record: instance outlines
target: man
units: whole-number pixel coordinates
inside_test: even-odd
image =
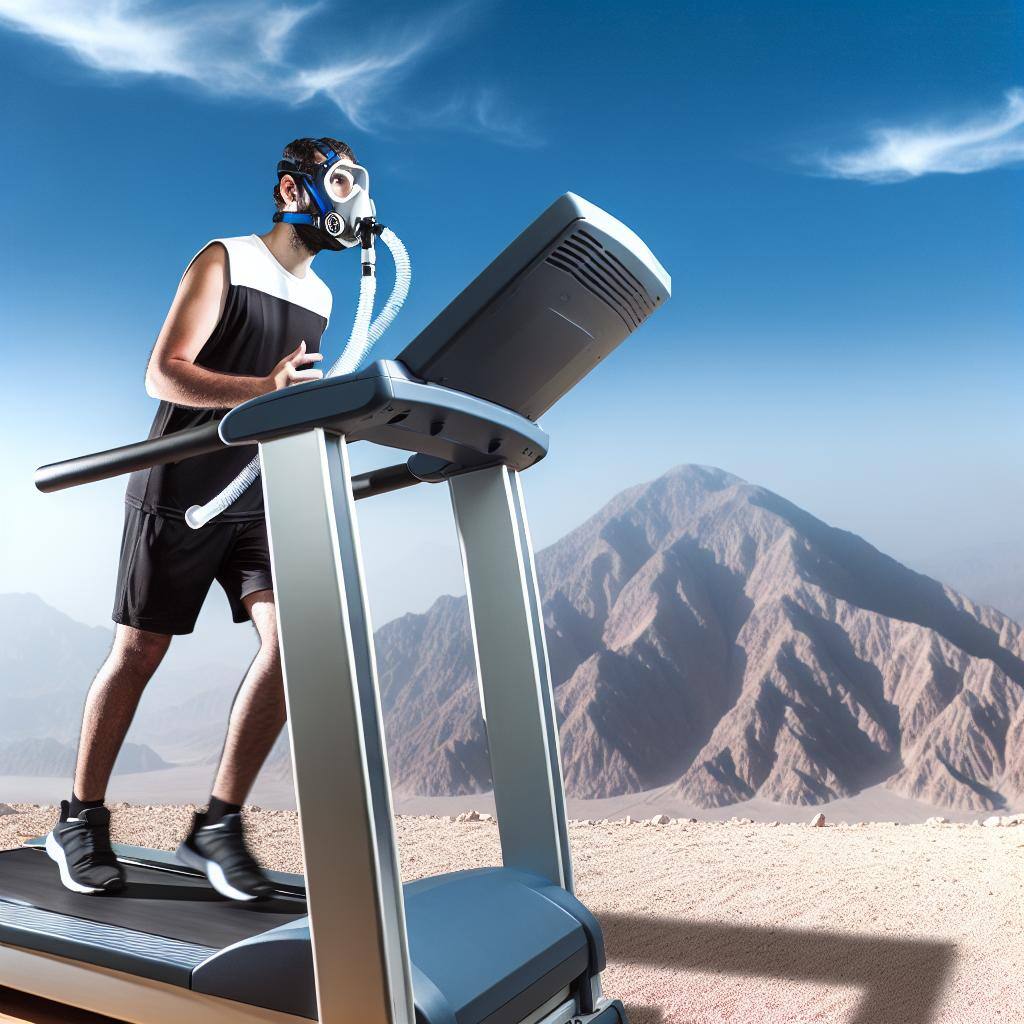
[[[286,718],[267,534],[260,486],[253,486],[215,521],[195,532],[184,521],[185,510],[218,494],[253,457],[255,446],[244,446],[138,472],[130,477],[113,618],[117,624],[113,646],[87,696],[73,790],[45,844],[67,888],[85,894],[109,893],[123,888],[125,876],[111,849],[105,794],[111,771],[143,691],[167,651],[173,636],[191,632],[214,579],[227,594],[235,622],[252,621],[261,642],[236,695],[208,808],[196,817],[189,835],[177,850],[179,859],[204,871],[216,890],[232,899],[249,900],[268,896],[272,887],[247,849],[241,826],[240,809]],[[258,395],[320,377],[318,347],[330,314],[332,294],[310,267],[317,250],[331,245],[320,230],[293,221],[309,220],[317,164],[340,157],[339,168],[356,164],[347,144],[331,138],[295,140],[285,150],[274,195],[278,211],[273,229],[264,234],[214,240],[187,267],[148,363],[146,391],[161,401],[149,437],[199,425]]]

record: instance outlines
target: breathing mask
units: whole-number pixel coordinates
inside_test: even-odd
[[[315,252],[325,248],[336,250],[353,247],[364,241],[363,229],[372,225],[376,207],[369,195],[369,176],[366,169],[358,165],[346,163],[341,156],[323,142],[315,141],[316,148],[325,158],[312,173],[304,171],[292,159],[282,159],[277,166],[278,179],[287,174],[303,185],[308,195],[310,208],[303,212],[276,212],[273,221],[292,224],[305,244]]]

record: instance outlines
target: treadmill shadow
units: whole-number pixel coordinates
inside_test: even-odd
[[[644,1005],[624,1001],[624,1005],[628,1018],[629,1024],[667,1024],[668,1019],[662,1009],[656,1006]],[[685,1024],[677,1019],[674,1024]]]
[[[859,987],[864,994],[848,1024],[929,1024],[956,959],[955,944],[945,942],[779,928],[765,928],[611,913],[600,916],[611,961],[648,965],[677,970],[787,979]],[[629,1007],[631,1024],[659,1024],[662,1012],[646,1006]]]

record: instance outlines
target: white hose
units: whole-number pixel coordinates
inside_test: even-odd
[[[370,348],[369,333],[376,290],[376,278],[373,274],[360,278],[360,289],[356,312],[349,338],[339,357],[324,376],[337,376],[353,372],[360,364]]]
[[[384,228],[380,236],[381,241],[386,245],[394,262],[395,272],[395,281],[389,298],[369,328],[367,346],[363,354],[365,356],[380,339],[394,320],[402,307],[408,295],[412,276],[411,263],[407,249],[398,237],[388,228]],[[329,377],[345,371],[337,368],[345,357],[344,353],[329,373]],[[362,357],[352,366],[352,370],[358,367]]]
[[[411,283],[411,264],[407,250],[401,240],[387,227],[379,236],[389,250],[395,265],[395,281],[389,298],[377,317],[370,323],[376,290],[376,278],[373,274],[361,277],[358,304],[350,335],[341,355],[326,374],[329,378],[355,371],[396,317],[408,294]],[[233,504],[260,476],[260,461],[257,455],[245,467],[232,482],[205,505],[193,505],[185,513],[185,521],[192,529],[199,529]]]

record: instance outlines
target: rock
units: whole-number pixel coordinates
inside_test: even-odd
[[[1001,825],[1004,827],[1013,827],[1019,825],[1019,816],[1003,816],[1001,819]]]
[[[19,813],[9,805],[4,803],[0,803],[0,816]]]
[[[465,820],[470,821],[477,821],[481,820],[480,813],[475,810],[471,810],[466,812],[466,816]]]
[[[825,827],[826,823],[825,815],[819,812],[813,817],[809,823],[811,827],[816,827],[818,828]]]
[[[494,820],[494,815],[487,813],[482,813],[479,817],[480,821],[488,822]]]
[[[664,825],[669,824],[671,819],[667,815],[661,814],[651,817],[650,824],[655,825]]]
[[[1002,824],[1002,818],[999,816],[990,816],[981,823],[985,827],[1000,827]]]
[[[769,823],[769,827],[779,827],[780,823],[776,820],[774,820]]]
[[[944,817],[938,816],[930,817],[926,820],[926,825],[936,826],[949,824],[949,820]]]

